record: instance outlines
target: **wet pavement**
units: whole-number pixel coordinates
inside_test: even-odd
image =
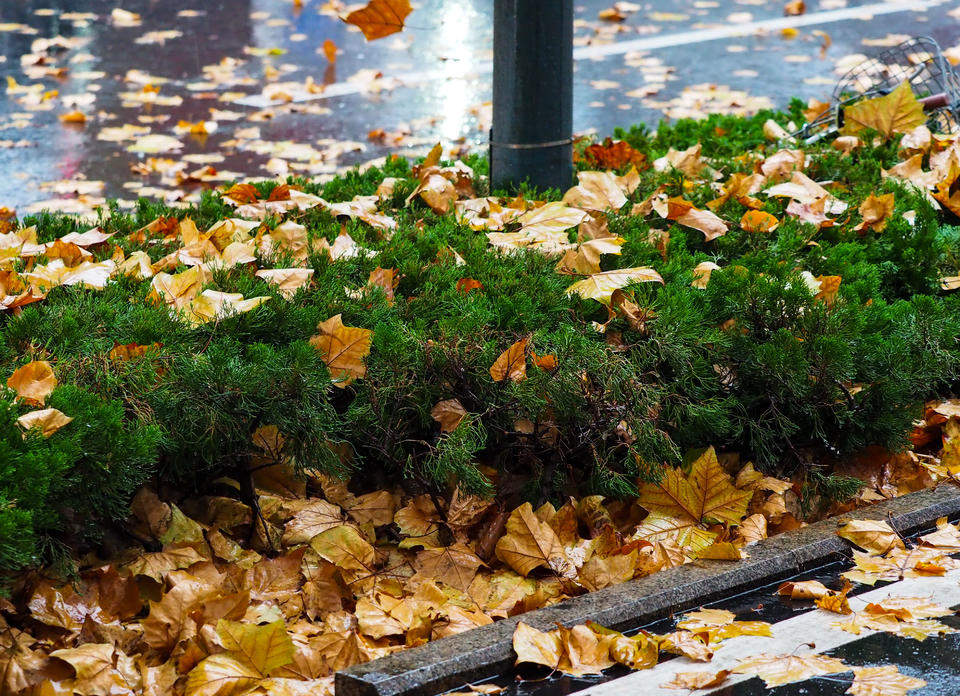
[[[960,632],[919,641],[882,633],[873,633],[822,653],[840,659],[852,666],[896,666],[902,674],[927,680],[927,685],[909,692],[910,696],[954,696],[960,693]],[[848,561],[837,561],[783,580],[728,597],[703,606],[731,611],[741,621],[765,621],[773,625],[816,610],[812,601],[796,601],[776,595],[777,588],[786,580],[818,580],[831,589],[840,590],[845,582],[839,575],[852,566]],[[513,671],[479,682],[505,687],[500,696],[587,696],[589,688],[604,684],[614,687],[617,679],[631,675],[643,675],[618,665],[599,675],[579,677],[551,673],[548,668],[535,665],[523,665]],[[769,688],[757,677],[734,685],[693,692],[712,696],[838,696],[847,692],[851,682],[848,672]],[[624,631],[630,635],[643,629],[656,634],[665,634],[675,630],[675,616]],[[876,588],[856,583],[849,593],[851,598],[876,589],[894,590],[898,584],[878,582]],[[796,636],[797,650],[809,649],[812,645],[805,642],[816,638],[805,634]],[[941,618],[942,623],[960,631],[960,615]],[[632,681],[619,691],[612,689],[610,693],[634,693],[635,685]],[[661,654],[661,663],[675,658]]]
[[[345,6],[334,0],[5,0],[0,3],[0,71],[8,77],[6,93],[0,96],[0,204],[23,212],[43,208],[85,211],[111,197],[129,206],[139,194],[160,197],[174,203],[196,196],[199,190],[235,178],[299,174],[319,178],[392,152],[417,153],[439,140],[450,150],[482,150],[489,122],[492,0],[422,0],[408,19],[406,31],[372,43],[338,18]],[[827,98],[838,73],[862,57],[910,35],[931,34],[945,49],[960,43],[960,3],[931,0],[885,2],[810,0],[802,17],[784,17],[783,3],[760,0],[666,0],[619,4],[623,21],[602,21],[597,14],[613,5],[609,0],[580,0],[576,16],[575,130],[606,135],[618,126],[718,111],[737,112],[785,106],[791,96]],[[334,64],[323,53],[326,39],[338,47]],[[86,121],[64,123],[60,118],[79,112]]]

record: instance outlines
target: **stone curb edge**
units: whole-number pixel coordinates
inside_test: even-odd
[[[430,696],[505,671],[513,665],[512,635],[519,620],[545,631],[559,623],[570,626],[591,620],[613,629],[628,629],[707,603],[743,589],[791,577],[811,568],[849,555],[850,545],[835,534],[839,519],[886,519],[898,532],[909,534],[931,525],[938,517],[960,515],[960,489],[948,484],[937,488],[920,491],[831,518],[759,542],[748,548],[749,558],[739,562],[697,561],[503,620],[338,672],[335,678],[335,696]]]

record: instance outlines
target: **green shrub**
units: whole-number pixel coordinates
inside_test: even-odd
[[[47,406],[58,409],[74,419],[46,439],[35,429],[25,433],[16,422],[18,416],[32,409],[15,403],[13,391],[5,390],[0,397],[0,568],[11,570],[40,561],[54,561],[61,547],[98,541],[107,522],[127,517],[129,498],[151,473],[156,460],[159,431],[156,427],[142,425],[138,420],[125,418],[123,406],[119,401],[109,401],[76,386],[62,385],[49,396]]]
[[[624,289],[646,318],[641,323],[612,318],[602,304],[566,294],[573,279],[555,272],[556,259],[529,252],[493,254],[486,237],[405,197],[414,189],[408,163],[398,159],[322,183],[290,181],[333,202],[373,194],[384,176],[404,177],[387,203],[398,227],[389,239],[360,221],[343,222],[317,208],[296,215],[314,241],[335,239],[342,227],[374,255],[332,261],[320,253],[308,258],[313,282],[287,300],[246,267],[215,273],[212,288],[271,299],[250,312],[192,327],[148,301],[146,282],[119,279],[98,292],[65,286],[0,322],[0,373],[9,374],[29,355],[47,355],[61,384],[49,401],[76,420],[48,439],[21,436],[14,422],[24,407],[3,401],[0,495],[0,546],[11,566],[32,562],[54,538],[95,540],[102,521],[120,517],[135,486],[153,475],[176,490],[196,492],[222,476],[232,478],[249,497],[251,470],[264,464],[253,435],[263,426],[276,426],[283,437],[282,455],[301,467],[353,477],[357,488],[403,484],[408,490],[439,493],[455,485],[471,492],[541,500],[590,491],[616,496],[632,494],[638,478],[655,476],[661,463],[680,463],[687,451],[713,443],[780,475],[872,445],[901,448],[925,399],[957,392],[960,360],[960,299],[940,292],[939,277],[957,273],[957,228],[946,227],[922,194],[882,180],[880,171],[896,161],[895,142],[844,156],[822,145],[810,165],[810,176],[844,182],[835,193],[850,204],[849,217],[821,231],[784,214],[786,200],[763,199],[763,209],[782,220],[771,234],[748,233],[735,225],[747,208],[731,199],[718,212],[733,223],[725,236],[706,243],[702,233],[653,216],[608,215],[610,230],[626,240],[620,258],[604,257],[603,268],[653,266],[666,281]],[[720,116],[632,130],[621,135],[650,158],[700,142],[718,172],[752,171],[744,150],[774,151],[762,134],[767,117],[784,125],[799,115],[764,113],[748,119]],[[339,313],[345,324],[374,331],[365,378],[334,388],[320,354],[308,342],[319,324]],[[235,212],[210,192],[195,207],[181,211],[141,200],[132,215],[114,211],[99,223],[127,253],[139,247],[123,237],[160,216],[192,217],[202,230]],[[506,348],[525,337],[536,354],[556,356],[555,370],[528,361],[526,380],[494,382],[488,369]],[[631,204],[660,186],[701,206],[718,196],[714,186],[646,168]],[[895,193],[896,209],[883,232],[856,232],[858,203],[872,191]],[[469,414],[454,432],[442,432],[430,411],[444,399],[458,399]],[[837,299],[828,304],[814,297],[802,274],[843,276]],[[382,291],[358,292],[376,267],[393,268],[398,282],[392,303]],[[77,228],[68,217],[41,215],[29,220],[45,241]],[[853,485],[815,469],[807,482],[820,491],[847,491]],[[705,290],[691,287],[694,266],[707,259],[720,265]],[[119,361],[107,357],[116,344],[156,345],[135,360]],[[665,255],[648,240],[651,230],[670,234]],[[159,242],[147,248],[156,261],[176,246]],[[457,282],[468,277],[483,287],[464,295]],[[465,261],[460,266],[441,253],[452,248]],[[266,196],[276,184],[264,181],[257,189]],[[95,253],[105,259],[113,252],[107,244]],[[271,265],[289,263],[279,253]]]

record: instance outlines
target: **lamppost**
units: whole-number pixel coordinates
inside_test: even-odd
[[[490,166],[492,187],[513,189],[525,181],[539,189],[554,188],[564,190],[572,184],[573,0],[494,0],[494,17],[493,120],[490,141]]]

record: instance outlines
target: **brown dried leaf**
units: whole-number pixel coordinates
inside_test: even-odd
[[[370,0],[366,6],[351,13],[343,20],[360,28],[365,37],[369,41],[385,37],[403,30],[406,17],[412,12],[412,8],[408,0]]]

